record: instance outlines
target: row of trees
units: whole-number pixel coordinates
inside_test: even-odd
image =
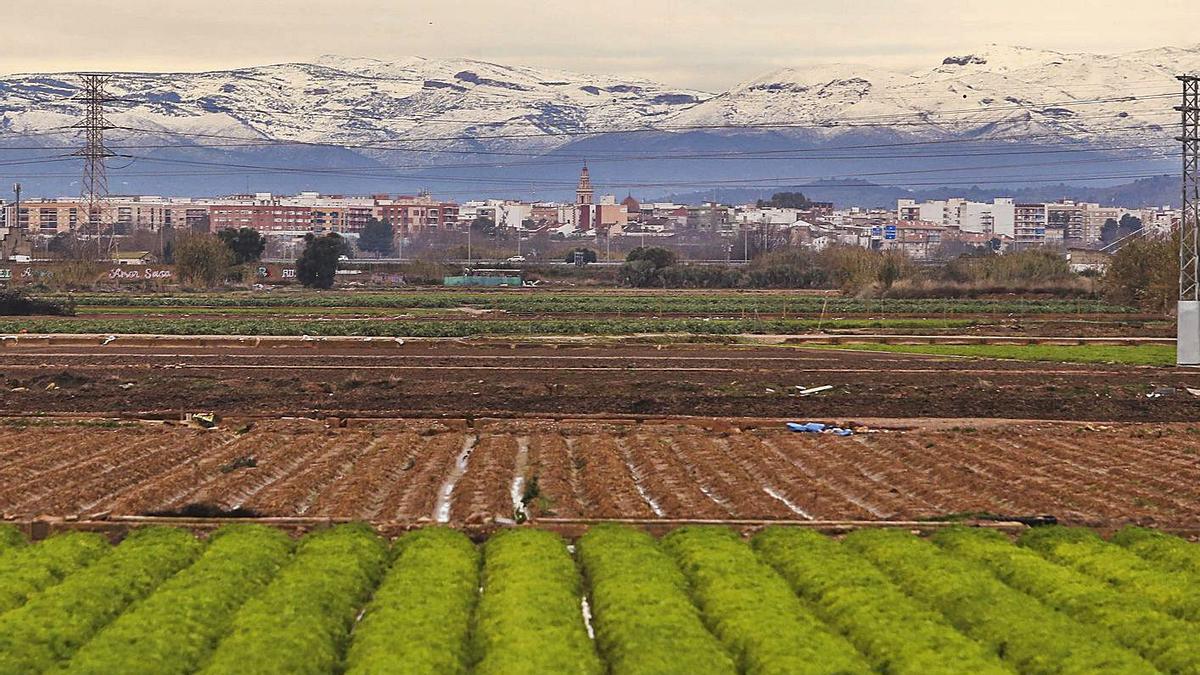
[[[245,276],[244,265],[259,261],[266,247],[265,238],[255,230],[248,228],[222,230],[215,235],[192,235],[184,238],[176,244],[173,251],[174,263],[181,282],[198,286],[211,287]],[[297,262],[297,279],[306,286],[316,288],[331,288],[335,280],[339,259],[349,254],[349,244],[340,236],[332,233],[324,236],[307,235],[305,248]]]

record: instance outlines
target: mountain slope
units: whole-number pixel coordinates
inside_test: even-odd
[[[951,56],[916,73],[903,73],[857,64],[830,64],[781,69],[714,95],[649,82],[458,59],[407,58],[391,61],[325,55],[312,63],[292,63],[199,73],[116,73],[107,88],[121,100],[109,106],[109,144],[122,156],[111,161],[112,191],[205,194],[246,190],[403,191],[426,187],[453,197],[501,195],[555,197],[569,194],[577,166],[586,156],[600,189],[668,192],[699,188],[701,183],[769,186],[822,178],[858,177],[894,185],[997,183],[1010,179],[1113,180],[1174,168],[1176,73],[1200,69],[1200,48],[1167,47],[1115,55],[1065,53],[994,45],[971,54]],[[78,131],[66,129],[82,116],[78,78],[68,74],[24,74],[0,78],[0,181],[22,180],[30,194],[77,193],[77,161],[62,157],[65,148],[78,147]]]

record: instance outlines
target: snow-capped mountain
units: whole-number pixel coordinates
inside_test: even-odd
[[[1162,140],[1172,135],[1163,128],[1179,121],[1173,110],[1179,90],[1176,74],[1200,69],[1200,44],[1190,49],[1165,48],[1114,55],[1068,53],[993,45],[979,52],[947,57],[933,68],[914,73],[902,73],[852,64],[783,69],[739,85],[673,116],[672,123],[698,125],[792,124],[813,126],[835,136],[861,128],[890,128],[904,135],[923,137],[977,135],[1005,138],[1027,134],[1092,143],[1134,137]]]
[[[407,58],[393,61],[327,56],[315,61],[196,73],[115,73],[107,87],[120,100],[109,105],[109,144],[124,157],[112,160],[112,191],[194,193],[256,189],[286,190],[303,188],[367,192],[429,187],[440,190],[496,192],[527,180],[548,196],[567,191],[582,156],[597,164],[593,178],[611,189],[685,188],[691,182],[763,179],[764,186],[836,176],[862,176],[896,184],[928,170],[920,181],[1051,175],[1064,179],[1173,166],[1163,156],[1176,131],[1177,73],[1200,70],[1200,47],[1171,47],[1112,55],[1056,52],[994,45],[974,53],[949,56],[917,72],[897,72],[868,65],[832,64],[782,69],[715,94],[642,81],[456,59]],[[63,148],[78,144],[78,131],[66,129],[82,116],[79,78],[69,74],[21,74],[0,78],[0,180],[18,179],[49,192],[71,193],[74,165],[61,157]],[[971,153],[909,151],[838,156],[836,148],[868,142],[953,141],[972,139]],[[1048,146],[1063,149],[1047,163],[1019,153]],[[811,150],[829,150],[835,156],[815,159]]]

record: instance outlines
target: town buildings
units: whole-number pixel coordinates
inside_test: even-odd
[[[147,196],[113,196],[104,200],[101,220],[116,236],[170,228],[203,231],[248,227],[293,243],[309,232],[332,232],[355,238],[372,219],[389,222],[398,237],[410,238],[437,231],[464,231],[474,223],[485,222],[488,232],[516,233],[523,238],[536,235],[597,241],[630,236],[669,245],[671,240],[728,240],[722,251],[755,241],[757,250],[788,244],[819,249],[839,243],[882,250],[901,250],[917,260],[942,258],[973,247],[987,246],[997,250],[1043,247],[1071,250],[1103,249],[1113,232],[1111,224],[1127,217],[1139,218],[1147,232],[1167,232],[1178,219],[1178,211],[1165,207],[1131,208],[1065,200],[1044,203],[998,198],[982,203],[963,198],[922,201],[898,199],[895,209],[848,207],[837,209],[829,203],[806,203],[804,208],[777,208],[766,202],[738,205],[709,202],[698,204],[641,201],[630,194],[620,201],[613,195],[597,195],[587,164],[581,167],[574,199],[560,202],[487,199],[458,202],[439,200],[430,194],[349,196],[304,192],[294,195],[259,193],[210,198]],[[86,206],[79,198],[26,198],[18,205],[0,201],[0,226],[10,230],[8,242],[37,240],[83,229]]]

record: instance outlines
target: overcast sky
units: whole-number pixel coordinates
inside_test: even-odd
[[[313,59],[322,54],[387,58],[410,55],[469,58],[657,80],[672,85],[716,91],[780,67],[832,61],[865,62],[906,70],[934,66],[945,55],[967,53],[991,42],[1068,51],[1116,52],[1167,45],[1190,46],[1200,41],[1200,0],[830,0],[273,0],[4,0],[5,28],[0,34],[0,72],[95,70],[200,70]]]

